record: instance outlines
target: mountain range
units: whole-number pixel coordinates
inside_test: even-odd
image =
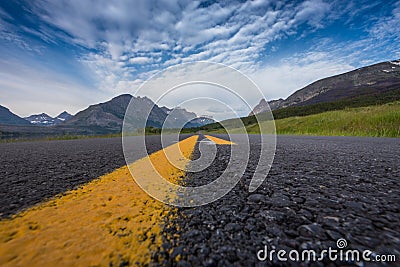
[[[24,119],[28,121],[32,124],[42,126],[49,126],[56,125],[63,122],[67,121],[73,117],[72,115],[65,111],[53,118],[45,113],[43,113],[26,117]]]
[[[200,126],[204,125],[204,123],[212,123],[216,121],[209,119],[200,119],[204,117],[198,117],[194,112],[190,112],[185,109],[177,107],[172,109],[165,107],[160,107],[147,97],[134,97],[128,94],[124,94],[114,98],[107,102],[90,106],[86,109],[78,113],[72,118],[64,123],[63,125],[67,126],[86,127],[94,129],[102,128],[113,132],[120,131],[124,120],[125,113],[129,104],[130,104],[129,119],[125,122],[134,125],[145,125],[149,127],[161,128],[165,122],[164,128],[179,128],[185,125],[185,127]],[[146,121],[147,114],[150,110],[150,113]],[[167,117],[170,117],[167,121]]]
[[[184,126],[184,128],[194,128],[199,127],[213,123],[215,123],[215,120],[209,117],[203,116],[195,118],[194,118],[186,123]]]
[[[396,90],[400,88],[400,60],[394,60],[380,63],[364,67],[345,73],[322,79],[312,83],[290,95],[288,98],[268,101],[269,106],[271,110],[275,110],[293,106],[305,106],[320,103],[332,102],[340,100],[346,100],[361,96],[382,94],[392,90]],[[249,115],[261,113],[269,110],[266,99],[262,99]]]
[[[130,103],[130,116],[127,122],[136,125],[143,125],[160,128],[164,125],[167,128],[196,127],[215,122],[212,118],[204,117],[198,117],[194,112],[190,112],[185,109],[177,107],[172,109],[164,106],[160,107],[147,97],[134,97],[128,94],[124,94],[113,98],[109,101],[102,103],[92,105],[74,115],[64,112],[54,118],[44,113],[30,116],[25,118],[21,118],[14,114],[7,108],[0,106],[0,132],[6,133],[22,131],[26,136],[30,132],[37,134],[41,132],[59,134],[74,134],[79,132],[81,134],[98,134],[120,132],[122,127],[126,110]],[[146,118],[148,110],[150,113],[146,121]],[[40,126],[46,126],[45,128]]]

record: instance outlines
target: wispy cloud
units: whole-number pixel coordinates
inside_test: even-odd
[[[390,39],[394,38],[399,44],[400,40],[400,2],[397,2],[390,16],[381,18],[377,18],[376,22],[369,30],[370,35],[375,38],[382,40],[386,38],[386,39]]]

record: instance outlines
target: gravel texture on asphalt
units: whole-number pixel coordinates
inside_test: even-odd
[[[376,254],[395,254],[397,261],[388,265],[398,266],[400,254],[400,143],[398,139],[343,137],[319,137],[279,136],[275,159],[271,170],[265,182],[253,193],[248,193],[248,186],[258,158],[260,146],[257,136],[250,136],[251,152],[250,161],[244,176],[232,191],[219,200],[207,205],[195,208],[177,208],[174,221],[166,221],[164,233],[164,244],[153,256],[154,266],[352,266],[365,264],[350,261],[294,262],[279,262],[276,257],[271,261],[258,261],[257,252],[267,246],[268,251],[282,249],[288,252],[293,249],[300,251],[313,248],[317,253],[329,248],[337,249],[336,242],[341,237],[347,241],[346,249],[369,250]],[[217,157],[209,168],[201,172],[187,174],[184,184],[195,186],[215,179],[225,168],[230,156],[230,146],[218,146]],[[198,148],[196,149],[193,158],[199,158]],[[366,266],[381,266],[382,264],[370,263]]]
[[[96,138],[90,139],[51,141],[21,142],[0,144],[0,218],[9,216],[53,196],[75,188],[112,171],[126,164],[123,152],[121,138]],[[146,136],[146,142],[148,153],[152,153],[162,148],[159,136]],[[133,158],[139,159],[145,155],[133,147]]]

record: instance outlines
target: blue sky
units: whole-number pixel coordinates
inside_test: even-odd
[[[34,113],[46,112],[51,115],[56,115],[64,110],[74,113],[92,104],[107,100],[121,93],[132,93],[144,81],[156,72],[176,64],[201,60],[223,63],[239,70],[254,80],[268,99],[286,97],[298,89],[318,79],[344,72],[366,65],[400,58],[400,1],[349,1],[343,0],[271,1],[205,1],[161,0],[125,1],[33,0],[29,1],[0,1],[0,104],[6,106],[19,115],[24,116]],[[253,99],[250,104],[255,105],[260,99]]]

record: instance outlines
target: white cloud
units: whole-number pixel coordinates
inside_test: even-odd
[[[310,25],[316,28],[324,27],[323,26],[321,22],[322,22],[328,13],[331,9],[331,5],[328,3],[321,0],[309,0],[302,3],[299,8],[299,11],[294,18],[294,21],[298,23],[306,22]]]
[[[148,57],[133,57],[129,59],[129,63],[134,64],[143,64],[153,62],[153,59]]]

